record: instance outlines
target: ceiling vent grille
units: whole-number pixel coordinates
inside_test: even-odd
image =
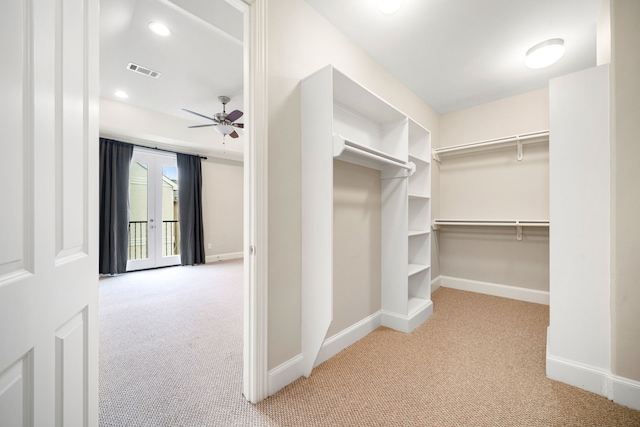
[[[150,69],[133,63],[129,63],[127,67],[129,70],[154,78],[159,78],[161,74],[160,72],[156,71]]]

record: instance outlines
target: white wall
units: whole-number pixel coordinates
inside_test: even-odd
[[[640,40],[640,3],[636,0],[611,0],[612,35],[613,125],[614,138],[612,156],[613,171],[612,204],[613,237],[612,270],[612,370],[614,374],[640,382],[640,264],[637,259],[640,252],[640,194],[639,190],[640,174],[638,163],[640,156],[640,52],[637,45]],[[639,384],[635,409],[640,409],[640,384]]]
[[[211,157],[202,162],[203,200],[203,213],[206,262],[210,262],[231,257],[241,257],[243,246],[243,163],[224,160]]]
[[[548,143],[524,145],[524,159],[517,162],[515,147],[449,157],[439,163],[433,162],[438,177],[434,203],[438,207],[433,218],[452,219],[504,219],[547,220],[549,216],[549,162]],[[549,232],[544,229],[524,228],[522,242],[515,239],[516,228],[457,227],[445,228],[437,233],[437,248],[441,275],[456,278],[548,292],[549,288]],[[549,129],[549,110],[548,89],[543,89],[443,115],[440,124],[440,146],[449,146],[545,130]]]
[[[269,189],[269,267],[269,319],[268,368],[272,369],[300,354],[301,264],[300,250],[301,234],[301,208],[300,141],[301,135],[300,112],[300,80],[330,63],[432,131],[435,139],[438,134],[438,115],[329,23],[303,0],[270,0],[268,5],[269,97]],[[341,313],[334,313],[334,318],[339,318]]]
[[[550,282],[551,298],[547,353],[547,376],[604,395],[607,391],[606,377],[610,371],[610,199],[610,180],[609,67],[605,65],[553,79],[550,83],[551,140],[550,144],[551,166],[551,203]]]
[[[347,328],[381,309],[381,209],[382,205],[380,172],[375,170],[340,161],[334,161],[333,248],[333,275],[334,317],[327,334],[327,338]]]

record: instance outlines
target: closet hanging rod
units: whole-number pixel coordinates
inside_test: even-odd
[[[502,227],[516,227],[516,238],[519,242],[523,240],[523,227],[549,227],[549,220],[455,220],[437,219],[433,221],[432,229],[439,230],[441,226],[479,226]]]
[[[415,165],[411,162],[405,162],[386,153],[367,147],[346,139],[340,135],[334,135],[334,157],[339,157],[345,152],[349,153],[375,161],[376,163],[390,165],[405,169],[411,173],[415,168]]]
[[[472,152],[491,149],[495,149],[505,147],[516,145],[521,149],[521,145],[542,142],[547,142],[549,138],[549,130],[525,134],[515,135],[503,138],[480,141],[471,143],[439,148],[433,150],[433,158],[439,162],[441,155],[452,155],[463,152]],[[519,151],[518,156],[518,160],[521,160],[521,152]]]
[[[549,227],[549,221],[545,220],[466,220],[468,219],[460,220],[437,219],[433,221],[433,226],[495,226],[501,226],[510,227],[515,226],[540,227]]]

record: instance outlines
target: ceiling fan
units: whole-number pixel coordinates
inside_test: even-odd
[[[204,115],[187,109],[182,110],[215,122],[210,124],[190,126],[187,128],[195,128],[215,126],[215,129],[224,136],[228,135],[233,138],[238,138],[238,134],[234,128],[244,128],[244,123],[233,123],[243,115],[243,111],[235,110],[227,114],[226,111],[226,105],[230,100],[230,98],[226,96],[219,96],[218,99],[223,105],[223,112],[214,114],[214,117],[209,117]]]

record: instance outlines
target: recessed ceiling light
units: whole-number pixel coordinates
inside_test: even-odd
[[[170,35],[171,35],[171,30],[165,25],[161,23],[157,22],[153,22],[149,23],[149,29],[155,33],[161,36],[166,37]]]
[[[535,69],[547,67],[558,61],[562,56],[565,50],[564,44],[564,40],[559,38],[555,38],[538,43],[527,51],[525,59],[525,65],[530,68]]]
[[[384,14],[389,15],[393,14],[399,10],[402,6],[404,1],[402,0],[377,0],[377,5],[379,10]]]
[[[114,94],[116,97],[124,99],[128,98],[128,94],[125,92],[121,90],[117,90]]]

